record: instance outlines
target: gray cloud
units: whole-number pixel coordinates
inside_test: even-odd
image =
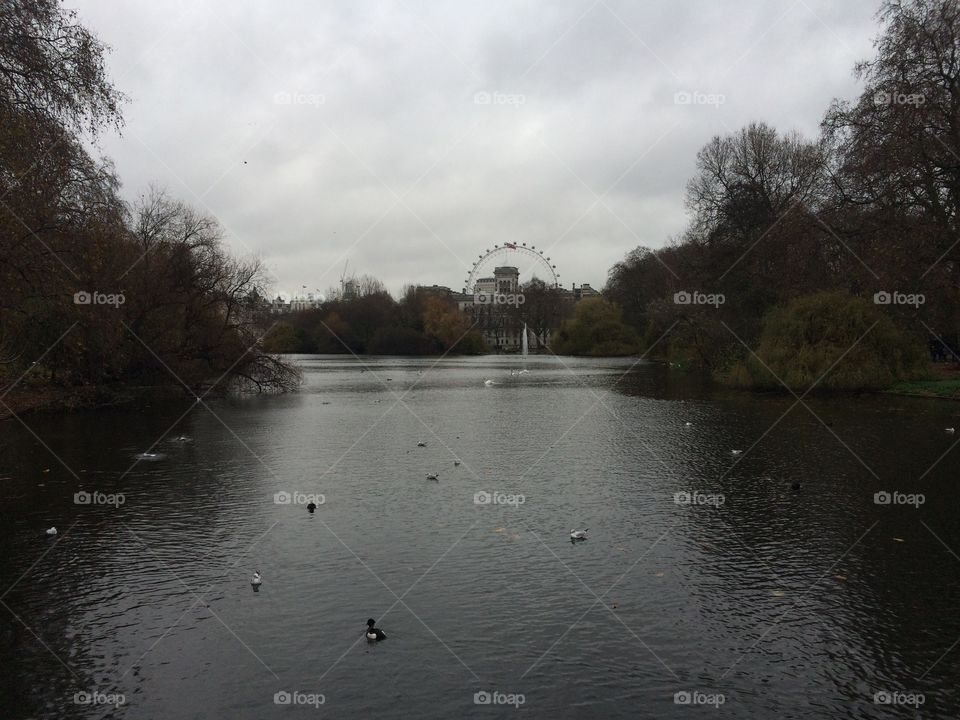
[[[82,19],[115,49],[109,60],[116,83],[132,98],[123,135],[102,138],[101,149],[115,160],[129,198],[156,182],[217,216],[234,251],[263,256],[282,290],[334,286],[347,257],[352,270],[380,277],[395,293],[407,281],[459,286],[481,249],[506,240],[547,247],[565,282],[603,284],[608,268],[640,243],[658,248],[684,228],[683,187],[693,171],[695,152],[711,137],[757,119],[814,136],[830,98],[856,94],[852,63],[870,54],[876,30],[874,3],[833,3],[828,0],[636,3],[625,0],[497,3],[329,2],[124,4],[108,0],[75,0]],[[722,105],[675,104],[678,91],[724,97]],[[476,104],[476,93],[491,93],[490,104]]]

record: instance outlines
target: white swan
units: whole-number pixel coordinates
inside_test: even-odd
[[[259,571],[255,571],[251,579],[251,586],[259,586],[262,584],[262,580],[261,575]]]

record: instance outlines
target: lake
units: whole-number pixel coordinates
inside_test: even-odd
[[[960,714],[960,534],[957,441],[945,428],[960,425],[960,404],[880,395],[796,398],[720,391],[681,369],[633,361],[503,357],[423,359],[298,356],[306,380],[300,393],[24,418],[0,423],[0,492],[2,499],[0,590],[0,707],[3,718],[369,718],[534,717],[955,718]],[[368,617],[387,633],[386,641],[368,644],[363,633]],[[571,529],[589,529],[587,541],[571,542]],[[257,569],[264,581],[256,591],[249,581]]]

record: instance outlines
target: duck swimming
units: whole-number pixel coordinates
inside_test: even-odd
[[[308,512],[313,513],[315,510],[317,506],[314,502],[309,502],[306,507],[308,511]]]
[[[426,475],[427,480],[438,480],[438,473],[431,473]]]
[[[424,447],[426,446],[426,442],[424,441],[418,441],[417,446],[420,447]]]
[[[251,579],[251,585],[255,587],[259,587],[262,583],[261,575],[259,571],[255,571]]]
[[[58,531],[56,527],[51,527],[45,531],[46,535],[49,536],[54,536],[58,534]]]
[[[587,535],[588,529],[579,530],[577,529],[572,529],[570,535],[571,541],[581,541],[587,539]]]
[[[367,622],[366,637],[369,641],[374,642],[386,639],[385,633],[380,629],[375,627],[376,623],[374,619],[370,618]]]

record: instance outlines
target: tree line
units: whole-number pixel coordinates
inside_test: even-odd
[[[256,300],[266,290],[265,275],[259,260],[234,258],[224,249],[222,231],[217,222],[161,191],[152,189],[131,204],[120,199],[120,180],[108,160],[93,156],[86,147],[107,129],[121,129],[124,97],[112,84],[104,67],[105,46],[56,0],[4,0],[0,10],[0,393],[41,388],[62,390],[96,388],[109,397],[111,387],[183,385],[192,392],[239,385],[265,390],[290,389],[298,383],[296,370],[260,349],[252,318]]]
[[[955,359],[960,329],[957,300],[960,253],[960,5],[957,0],[884,0],[878,14],[881,27],[873,58],[857,65],[854,72],[864,87],[858,98],[834,101],[825,111],[819,137],[807,138],[757,122],[709,141],[697,154],[696,173],[685,190],[690,222],[682,235],[660,250],[638,247],[611,269],[604,295],[622,308],[624,320],[642,335],[642,346],[652,354],[702,365],[730,384],[760,387],[787,385],[805,388],[819,379],[820,386],[845,389],[879,387],[924,371],[930,357]]]
[[[505,334],[518,334],[524,325],[538,337],[549,338],[573,312],[572,300],[561,291],[536,278],[522,286],[522,304],[478,306],[462,312],[455,297],[447,290],[426,286],[406,285],[399,300],[393,298],[377,279],[367,277],[363,282],[354,284],[356,294],[348,299],[333,290],[328,293],[329,299],[316,308],[304,310],[280,317],[270,316],[261,317],[261,324],[268,328],[264,343],[266,350],[277,353],[300,353],[398,355],[479,354],[494,350],[486,344],[485,333],[495,330]]]
[[[269,327],[264,340],[264,349],[276,353],[295,353],[401,355],[428,355],[452,352],[459,354],[476,354],[487,351],[483,338],[449,295],[429,289],[407,285],[399,301],[393,298],[379,282],[370,281],[357,286],[356,296],[351,298],[333,297],[316,308],[288,314],[281,319],[270,317],[261,318],[261,323]]]

